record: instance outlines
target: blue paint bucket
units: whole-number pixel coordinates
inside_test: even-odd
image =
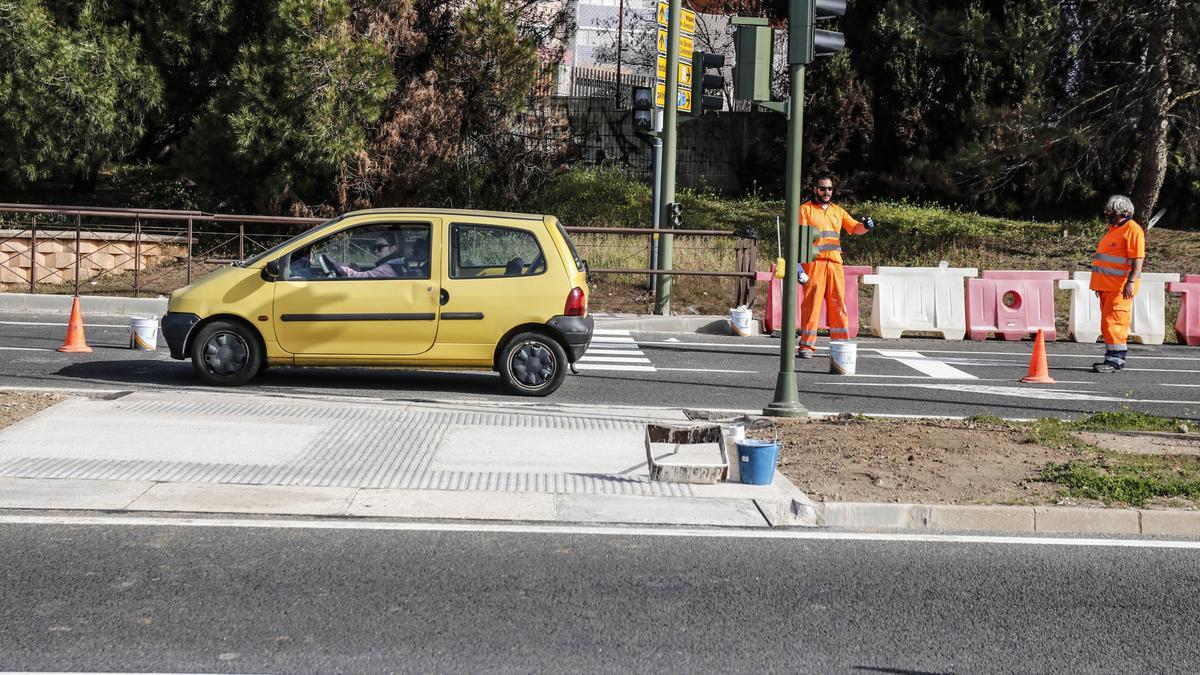
[[[776,440],[762,440],[746,439],[736,441],[741,482],[746,484],[761,485],[771,485],[780,451],[780,441]]]

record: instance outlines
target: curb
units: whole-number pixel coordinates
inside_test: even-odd
[[[1163,535],[1200,538],[1200,511],[1174,511],[1139,509],[1111,509],[1045,506],[978,506],[833,502],[816,504],[817,524],[828,527],[863,529],[952,530],[978,530],[1014,533]]]
[[[653,332],[699,333],[729,335],[731,331],[729,317],[708,315],[686,316],[611,315],[600,313],[593,315],[598,328]]]
[[[84,314],[93,313],[103,315],[127,315],[138,314],[157,317],[166,313],[168,298],[161,296],[153,298],[132,298],[113,296],[94,296],[80,295],[81,310]],[[0,293],[0,312],[55,314],[70,315],[74,295],[64,295],[14,293]]]

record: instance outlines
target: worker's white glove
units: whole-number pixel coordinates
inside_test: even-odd
[[[809,281],[809,277],[803,269],[798,269],[797,282],[800,284],[805,284]]]

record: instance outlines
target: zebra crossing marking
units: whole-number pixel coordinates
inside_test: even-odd
[[[656,368],[640,349],[628,330],[608,329],[594,329],[592,343],[581,359],[575,364],[577,369],[591,371],[656,372]]]

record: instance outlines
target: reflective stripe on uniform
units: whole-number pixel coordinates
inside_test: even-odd
[[[829,251],[842,251],[840,244],[825,244],[817,246],[817,250],[822,252]]]
[[[1122,270],[1106,267],[1095,265],[1091,265],[1091,272],[1109,276],[1124,276],[1127,274],[1127,270]]]
[[[1123,265],[1127,265],[1131,262],[1130,258],[1118,256],[1114,256],[1095,252],[1093,260],[1098,261],[1114,263]]]

